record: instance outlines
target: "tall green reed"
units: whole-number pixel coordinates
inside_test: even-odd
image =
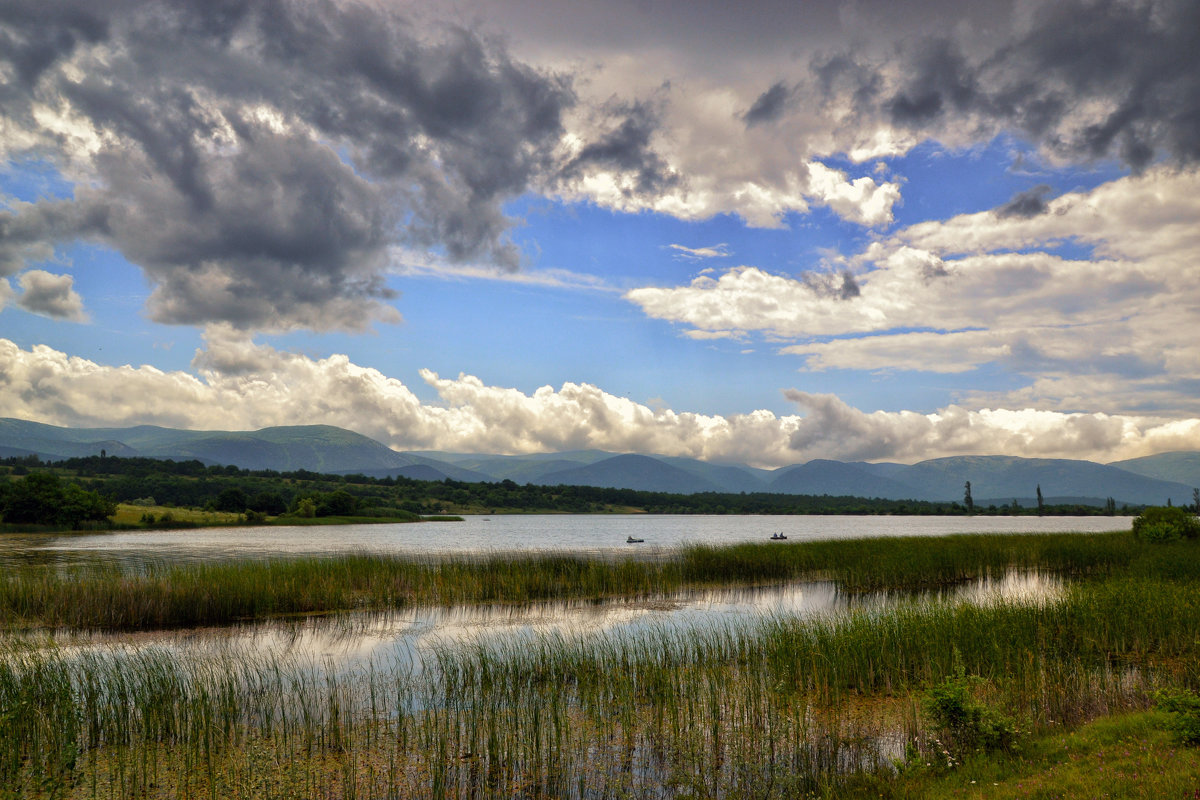
[[[1162,557],[1127,533],[1110,534],[984,535],[808,542],[782,545],[768,543],[727,546],[688,546],[657,559],[603,559],[564,555],[454,557],[442,559],[360,554],[308,559],[237,560],[195,564],[153,563],[130,569],[104,562],[70,567],[39,565],[12,567],[0,579],[0,628],[59,627],[131,630],[218,624],[276,616],[349,610],[397,608],[415,604],[520,603],[551,599],[652,595],[693,587],[774,583],[809,578],[831,578],[850,591],[932,588],[1016,569],[1040,569],[1076,576],[1117,574]]]

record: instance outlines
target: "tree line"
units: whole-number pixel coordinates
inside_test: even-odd
[[[635,511],[660,514],[897,515],[1093,515],[1118,513],[1114,501],[1103,508],[1078,504],[1041,504],[1036,508],[974,504],[968,491],[963,503],[760,492],[681,494],[586,486],[519,484],[511,480],[473,483],[451,480],[425,481],[406,478],[323,474],[305,470],[283,472],[207,465],[197,460],[175,461],[136,457],[94,456],[46,462],[27,456],[0,460],[0,522],[34,522],[34,505],[42,509],[41,524],[77,527],[79,523],[105,520],[116,503],[203,508],[264,516],[405,516],[447,513],[552,512],[581,513]],[[1135,513],[1140,508],[1123,508],[1124,513]],[[41,499],[31,505],[31,493]]]

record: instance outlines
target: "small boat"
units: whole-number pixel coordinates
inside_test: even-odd
[[[787,536],[781,532],[777,532],[772,534],[770,538],[772,540],[787,540]]]
[[[644,539],[634,537],[631,535],[628,536],[626,541],[631,544],[634,543],[643,543]]]

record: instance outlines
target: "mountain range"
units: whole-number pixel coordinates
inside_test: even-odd
[[[1192,504],[1194,488],[1200,485],[1200,451],[1174,452],[1106,464],[1080,460],[1023,458],[1008,456],[963,456],[933,459],[913,464],[853,462],[819,460],[768,470],[737,464],[715,464],[687,458],[613,453],[595,450],[512,456],[451,453],[437,451],[399,452],[363,435],[326,425],[273,427],[255,431],[194,431],[152,426],[120,428],[65,428],[17,419],[0,419],[0,457],[35,455],[45,460],[104,454],[232,464],[247,469],[289,471],[304,469],[319,472],[473,482],[510,480],[518,484],[583,485],[686,494],[701,492],[764,492],[816,495],[844,495],[943,502],[963,500],[965,483],[970,480],[976,505],[1019,503],[1032,506],[1039,486],[1046,501],[1102,504],[1109,496],[1121,504]]]

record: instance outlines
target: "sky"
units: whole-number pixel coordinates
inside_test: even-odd
[[[521,454],[595,448],[776,467],[821,458],[911,463],[933,457],[992,454],[1108,461],[1200,447],[1200,5],[1193,0],[748,0],[452,0],[435,4],[402,0],[108,0],[6,0],[0,13],[0,415],[66,426],[156,425],[229,431],[298,424],[341,425],[398,449]]]

